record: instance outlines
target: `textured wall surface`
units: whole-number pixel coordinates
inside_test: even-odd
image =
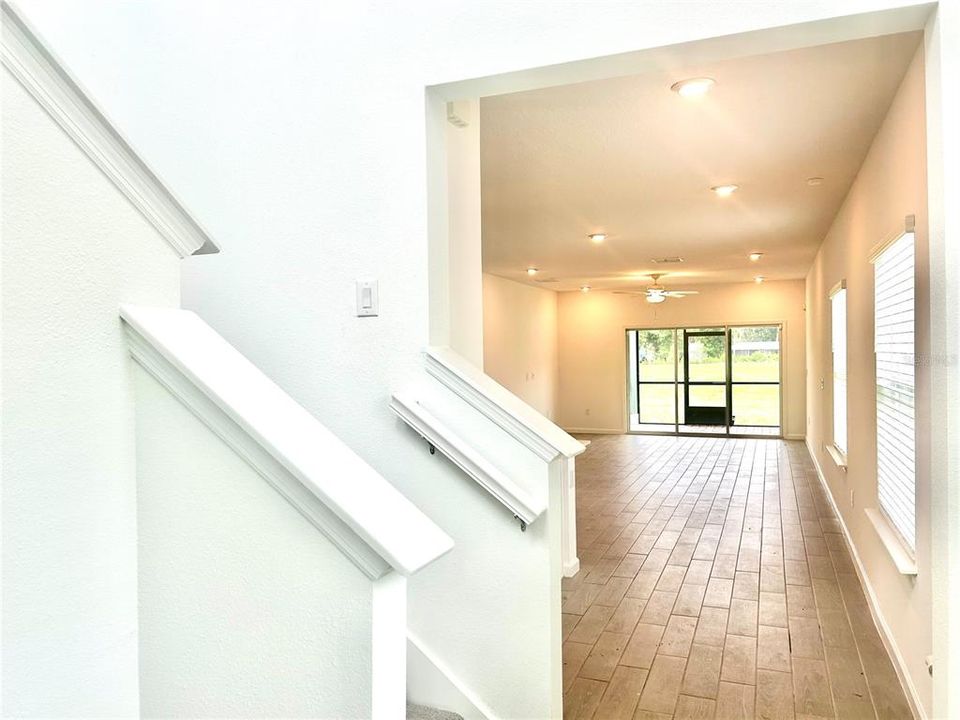
[[[808,334],[807,366],[808,439],[854,541],[881,610],[926,709],[931,710],[932,682],[924,661],[932,651],[930,549],[929,425],[929,327],[928,238],[923,60],[921,48],[910,67],[855,182],[822,245],[807,280]],[[874,307],[873,266],[867,261],[873,247],[903,228],[905,215],[916,216],[916,263],[920,281],[916,286],[917,420],[917,560],[921,571],[915,579],[900,575],[863,509],[877,507],[875,377],[873,345]],[[839,470],[823,447],[832,440],[831,347],[829,290],[842,279],[847,281],[848,466],[846,472]]]
[[[449,346],[481,369],[484,361],[483,330],[483,304],[481,246],[480,157],[479,102],[474,100],[455,103],[455,109],[465,115],[466,127],[457,127],[448,122],[445,127],[447,158],[449,233],[456,241],[449,244],[449,310],[451,322],[449,330]]]
[[[233,717],[306,717],[357,718],[370,716],[372,585],[368,578],[243,460],[154,379],[137,366],[137,437],[140,621],[140,682],[142,716],[161,718]]]
[[[179,301],[179,259],[169,246],[34,101],[4,67],[2,129],[3,502],[2,507],[3,712],[5,716],[135,716],[138,711],[137,661],[136,504],[133,389],[127,352],[117,310],[121,302],[175,306]]]

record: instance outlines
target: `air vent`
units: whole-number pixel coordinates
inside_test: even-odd
[[[534,281],[538,283],[555,283],[560,281],[556,278],[535,278]]]
[[[658,264],[676,264],[684,262],[684,259],[680,257],[674,256],[675,257],[653,258],[652,261],[653,263]]]

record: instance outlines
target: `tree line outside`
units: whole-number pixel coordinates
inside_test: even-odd
[[[640,361],[644,363],[673,363],[674,333],[676,332],[677,347],[682,359],[683,330],[646,329],[636,331],[639,341]],[[732,327],[732,344],[735,351],[738,344],[750,342],[777,342],[779,338],[779,328],[775,326]],[[725,342],[724,337],[719,335],[697,337],[695,341],[702,350],[702,360],[713,361],[723,359]],[[776,358],[777,352],[757,350],[746,355],[738,355],[738,359],[746,361],[762,361]]]

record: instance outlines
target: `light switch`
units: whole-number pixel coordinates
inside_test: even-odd
[[[357,280],[356,285],[357,316],[362,317],[379,316],[378,280]]]

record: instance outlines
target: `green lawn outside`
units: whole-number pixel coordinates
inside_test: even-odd
[[[740,362],[734,361],[733,378],[734,382],[770,381],[779,382],[779,363],[775,360],[767,360],[758,362],[748,361]],[[714,361],[710,362],[690,363],[691,380],[714,381],[723,381],[725,377],[725,361]],[[660,362],[654,363],[642,362],[639,369],[641,380],[650,381],[672,381],[674,377],[674,367],[672,362]],[[678,366],[678,372],[682,380],[683,366],[681,361]]]
[[[760,425],[774,426],[779,425],[780,402],[778,385],[735,386],[733,390],[733,412],[735,426]],[[674,420],[675,401],[673,397],[674,385],[641,385],[639,389],[640,395],[640,421],[646,423],[657,423],[672,424]],[[775,359],[756,362],[734,362],[734,382],[779,381],[779,366]],[[713,381],[723,381],[725,377],[724,362],[691,363],[691,377],[696,380]],[[642,363],[640,369],[641,380],[672,381],[674,372],[673,363]],[[723,388],[700,388],[697,400],[702,404],[720,405],[724,403]],[[682,422],[684,388],[680,384],[678,402]]]

